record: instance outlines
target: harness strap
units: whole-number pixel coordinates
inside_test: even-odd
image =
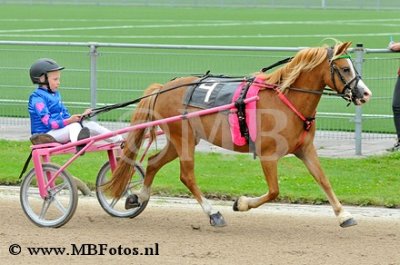
[[[280,90],[275,90],[278,94],[278,96],[282,102],[288,106],[302,121],[306,123],[307,121],[307,120],[302,113],[299,112],[289,100]],[[308,125],[305,127],[309,127]]]
[[[290,62],[293,58],[294,57],[290,57],[286,58],[275,63],[269,66],[265,67],[261,69],[261,72],[265,72],[277,66]]]
[[[252,140],[250,136],[249,129],[246,122],[246,104],[244,101],[248,92],[249,89],[254,82],[254,79],[249,79],[251,80],[243,81],[247,83],[244,85],[238,98],[235,102],[235,106],[237,110],[237,114],[240,132],[242,137],[244,137],[249,146],[249,150],[252,152],[254,157],[256,156],[255,151],[255,144]]]
[[[20,180],[25,172],[26,172],[28,166],[31,160],[32,156],[32,151],[31,151],[27,159],[24,164],[23,168],[20,174],[18,179]]]
[[[246,82],[246,84],[244,85],[238,98],[235,102],[235,106],[237,109],[237,115],[238,117],[240,130],[242,137],[246,138],[246,140],[248,143],[250,139],[249,135],[249,132],[246,123],[246,113],[245,109],[246,103],[245,105],[244,100],[250,87],[252,83],[253,82]]]
[[[295,150],[299,149],[303,144],[306,136],[308,132],[309,131],[304,130],[301,135],[298,142],[295,147]]]
[[[303,143],[306,135],[307,133],[311,128],[314,123],[315,118],[315,114],[311,117],[306,117],[296,109],[296,108],[280,89],[279,85],[274,84],[258,83],[253,83],[263,88],[271,89],[275,91],[278,95],[278,98],[287,106],[303,121],[303,125],[304,131],[300,137],[299,143],[297,144],[296,149],[300,147]]]
[[[184,109],[183,113],[188,114],[187,109],[195,91],[195,87],[201,84],[205,84],[202,82],[209,77],[210,77],[209,72],[208,70],[207,73],[199,79],[196,81],[196,86],[195,86],[189,86],[189,91],[187,91],[188,96],[187,94],[186,98],[184,98],[184,102],[183,105],[185,105],[185,109]],[[160,89],[156,92],[152,94],[156,94],[156,97],[158,97]],[[207,83],[209,82],[204,82]]]
[[[303,143],[307,134],[311,128],[314,123],[315,119],[315,114],[311,117],[306,117],[296,109],[296,108],[286,96],[282,92],[282,91],[277,88],[274,89],[278,94],[279,99],[293,111],[303,122],[303,126],[304,130],[297,145],[296,145],[295,149],[298,149]]]

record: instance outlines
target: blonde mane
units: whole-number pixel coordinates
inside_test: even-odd
[[[278,69],[270,74],[265,74],[266,83],[272,84],[276,84],[280,86],[281,92],[292,85],[302,72],[306,72],[312,70],[319,65],[325,60],[327,59],[327,51],[328,45],[321,46],[323,47],[306,48],[298,52],[292,60],[284,66]],[[339,56],[344,53],[337,54],[338,48],[341,43],[337,41],[335,46],[333,47],[333,51],[334,57]]]

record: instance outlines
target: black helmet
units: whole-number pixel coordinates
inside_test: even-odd
[[[56,71],[64,69],[64,67],[58,65],[54,60],[46,58],[43,58],[38,60],[33,64],[32,65],[30,69],[30,77],[33,83],[36,84],[42,84],[39,79],[40,77],[41,76],[50,72]],[[46,80],[45,85],[47,82],[47,77],[46,75]]]

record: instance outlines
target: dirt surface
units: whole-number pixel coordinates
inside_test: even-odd
[[[58,229],[40,228],[31,223],[24,214],[19,202],[18,190],[0,193],[1,243],[0,264],[175,264],[230,264],[297,264],[335,264],[346,265],[351,264],[400,265],[400,209],[392,209],[347,207],[360,224],[351,228],[341,229],[329,206],[314,206],[271,204],[245,213],[232,212],[231,202],[213,202],[225,217],[228,226],[221,228],[213,228],[199,206],[193,200],[183,199],[153,198],[143,213],[134,219],[123,219],[111,217],[103,211],[94,197],[80,197],[76,213],[66,225]],[[69,254],[31,255],[27,247],[64,247]],[[83,244],[94,244],[89,246],[100,253],[99,244],[107,244],[103,255],[72,255],[74,246],[81,248]],[[21,245],[21,254],[12,256],[8,251],[13,244]],[[136,247],[138,255],[118,255],[118,251],[123,251],[134,253]],[[153,255],[144,255],[147,247],[148,254],[152,251]]]

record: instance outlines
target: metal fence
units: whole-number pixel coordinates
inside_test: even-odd
[[[61,85],[63,100],[73,113],[80,113],[86,108],[122,102],[139,97],[148,85],[155,82],[163,83],[175,77],[204,73],[210,69],[212,73],[236,76],[245,76],[286,57],[294,55],[300,48],[269,47],[172,45],[99,43],[33,42],[0,41],[0,48],[0,117],[15,117],[6,121],[18,123],[20,119],[28,117],[27,108],[27,100],[34,87],[30,82],[28,70],[32,62],[38,58],[47,57],[53,58],[66,68],[63,72]],[[392,96],[399,60],[398,54],[392,53],[385,49],[369,49],[361,46],[351,51],[355,63],[364,80],[374,93],[373,100],[362,108],[351,106],[347,107],[345,102],[335,97],[323,97],[318,108],[317,128],[325,131],[323,137],[341,138],[354,139],[356,154],[361,154],[361,141],[394,138],[394,130],[391,106]],[[114,121],[120,125],[129,120],[133,107],[123,109],[104,114],[99,118],[103,121]]]
[[[345,0],[266,0],[112,0],[114,1],[106,0],[31,0],[0,0],[0,4],[31,4],[74,5],[122,5],[145,6],[181,7],[207,7],[230,8],[246,7],[265,8],[299,8],[336,9],[364,9],[381,10],[400,9],[400,2],[393,0],[355,0],[351,1]]]

